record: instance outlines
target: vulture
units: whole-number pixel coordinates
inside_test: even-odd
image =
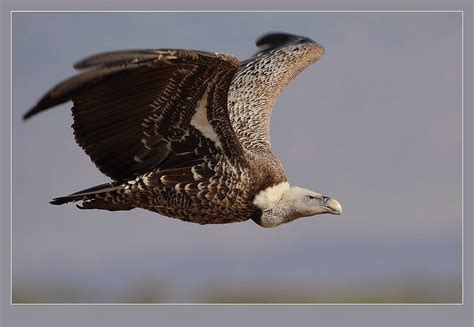
[[[339,215],[342,211],[341,204],[336,200],[316,192],[289,184],[280,160],[273,154],[270,141],[270,116],[278,95],[302,71],[323,56],[324,48],[310,38],[286,33],[269,33],[255,41],[259,51],[249,59],[242,61],[230,54],[181,49],[155,49],[106,52],[89,57],[75,64],[80,73],[58,84],[43,96],[32,109],[23,116],[25,120],[36,114],[63,103],[72,101],[73,128],[75,139],[101,172],[110,178],[111,182],[53,199],[50,203],[56,205],[80,201],[79,209],[127,210],[142,208],[162,215],[200,224],[219,224],[245,221],[251,219],[263,227],[273,227],[304,217],[327,213]]]

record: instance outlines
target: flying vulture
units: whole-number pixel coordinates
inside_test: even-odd
[[[326,213],[341,214],[342,208],[338,201],[315,192],[289,184],[281,163],[271,150],[269,123],[272,109],[279,94],[299,73],[323,56],[324,48],[309,38],[285,33],[270,33],[256,40],[259,50],[255,56],[242,62],[231,54],[176,49],[138,50],[108,52],[88,57],[73,66],[81,72],[57,85],[44,95],[32,109],[24,115],[24,119],[68,101],[72,101],[73,126],[75,139],[103,174],[111,178],[111,182],[53,199],[51,203],[57,205],[81,200],[80,209],[128,210],[141,208],[186,221],[202,224],[217,224],[239,222],[251,219],[263,227],[273,227],[304,217]]]

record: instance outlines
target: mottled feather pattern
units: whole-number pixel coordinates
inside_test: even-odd
[[[262,52],[255,57],[242,63],[241,68],[234,77],[229,91],[228,100],[229,114],[232,124],[241,144],[245,149],[262,151],[271,153],[270,142],[270,118],[272,110],[278,96],[288,84],[292,80],[305,68],[322,57],[325,49],[313,43],[306,44],[304,43]]]
[[[91,201],[98,199],[115,204],[126,203],[132,206],[147,209],[162,214],[201,224],[220,223],[227,223],[247,220],[255,209],[247,204],[254,198],[253,190],[240,187],[240,183],[252,184],[253,177],[249,175],[247,170],[234,167],[226,167],[229,163],[225,160],[220,160],[211,171],[205,162],[191,167],[182,168],[178,170],[168,170],[152,172],[139,177],[132,181],[128,182],[124,188],[117,191],[96,194]],[[207,176],[193,174],[193,169],[199,170]],[[212,171],[212,176],[208,177]]]

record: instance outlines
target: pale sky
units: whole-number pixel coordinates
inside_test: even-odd
[[[461,13],[13,13],[13,286],[62,284],[93,288],[109,296],[145,280],[158,281],[170,289],[174,300],[191,300],[194,293],[216,283],[244,283],[256,281],[301,281],[309,285],[366,280],[373,278],[411,276],[460,278],[461,264]],[[86,56],[108,50],[147,48],[185,48],[233,53],[243,60],[256,52],[254,39],[269,31],[281,31],[308,36],[326,47],[325,57],[305,71],[287,88],[279,99],[272,117],[272,147],[283,163],[291,184],[309,188],[340,200],[344,210],[341,216],[324,215],[303,219],[272,229],[263,229],[251,221],[239,224],[199,226],[138,209],[126,212],[80,211],[74,205],[52,206],[48,203],[53,197],[64,195],[108,181],[74,142],[71,126],[70,102],[24,122],[20,118],[52,85],[74,74],[72,64]]]

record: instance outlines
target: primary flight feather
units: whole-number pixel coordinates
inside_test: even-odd
[[[191,50],[170,49],[121,51],[104,53],[87,58],[73,66],[85,71],[55,86],[25,115],[25,119],[59,104],[72,100],[73,126],[76,141],[84,150],[102,173],[114,181],[52,200],[52,205],[81,201],[80,209],[128,210],[142,208],[182,220],[203,224],[240,222],[252,219],[262,227],[274,227],[302,217],[325,213],[340,214],[342,210],[339,201],[299,187],[290,187],[280,161],[271,151],[269,123],[273,105],[285,86],[303,70],[323,56],[324,48],[307,37],[283,33],[272,33],[259,38],[256,43],[260,50],[255,56],[242,62],[232,55]]]

